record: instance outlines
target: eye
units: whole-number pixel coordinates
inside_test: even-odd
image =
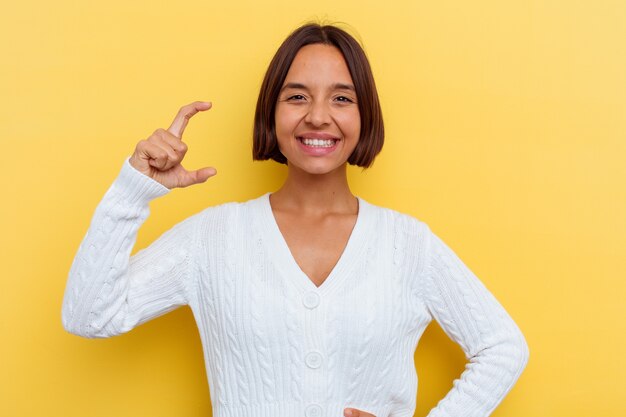
[[[345,96],[338,96],[336,99],[337,101],[345,103],[353,103],[353,100]]]
[[[305,99],[305,97],[304,96],[300,94],[296,94],[296,95],[289,96],[287,99],[287,101],[300,101]]]

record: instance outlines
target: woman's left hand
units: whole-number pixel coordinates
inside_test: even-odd
[[[377,417],[372,414],[359,410],[352,408],[346,408],[344,411],[344,416],[347,417]]]

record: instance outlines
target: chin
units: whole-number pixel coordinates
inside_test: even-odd
[[[320,164],[312,164],[298,165],[292,164],[292,167],[297,169],[299,171],[304,172],[311,175],[327,175],[342,169],[346,163],[338,165]]]

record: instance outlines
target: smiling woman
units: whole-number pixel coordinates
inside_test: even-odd
[[[286,101],[307,103],[306,111],[316,111],[308,118],[321,114],[311,105],[330,101],[345,105],[352,115],[356,109],[360,124],[360,131],[357,135],[358,144],[354,152],[349,155],[348,163],[363,167],[369,167],[383,147],[384,137],[384,127],[381,108],[374,79],[369,62],[362,48],[354,38],[339,28],[325,25],[321,31],[319,25],[305,25],[291,34],[283,43],[272,60],[266,73],[258,99],[255,117],[253,159],[258,160],[272,159],[284,164],[288,162],[278,147],[275,120],[276,108]],[[303,78],[308,75],[310,79],[307,84]]]
[[[354,150],[359,140],[361,122],[355,93],[350,73],[340,51],[334,47],[322,44],[312,44],[301,48],[292,63],[279,96],[275,111],[275,129],[279,150],[288,162],[291,171],[298,169],[311,173],[322,174],[341,169]]]
[[[360,45],[339,27],[308,24],[294,31],[282,45],[268,68],[260,93],[255,118],[254,159],[271,159],[287,165],[287,179],[279,189],[242,203],[231,202],[207,208],[174,226],[145,249],[130,257],[138,230],[149,215],[148,203],[175,188],[201,183],[217,173],[212,167],[189,172],[180,165],[188,149],[181,138],[190,117],[211,107],[209,102],[195,102],[181,108],[168,130],[158,129],[146,140],[140,141],[99,205],[71,267],[63,305],[63,323],[68,332],[87,337],[111,337],[188,303],[201,333],[214,417],[339,417],[411,417],[416,409],[417,380],[413,359],[418,340],[433,318],[461,346],[469,361],[465,371],[428,417],[488,416],[517,381],[528,360],[528,346],[518,326],[476,276],[424,222],[391,209],[376,206],[351,193],[346,174],[347,164],[369,167],[383,146],[384,131],[379,102],[369,63]]]

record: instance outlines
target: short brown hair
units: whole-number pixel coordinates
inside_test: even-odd
[[[354,83],[361,122],[361,131],[359,140],[355,149],[348,159],[349,164],[366,168],[370,166],[382,148],[384,140],[384,128],[381,108],[374,80],[369,62],[361,45],[349,34],[336,26],[308,23],[292,32],[281,45],[274,56],[267,70],[260,90],[255,113],[253,137],[253,160],[264,160],[271,159],[284,164],[288,162],[279,149],[275,131],[275,122],[274,118],[277,100],[281,89],[290,67],[298,51],[303,47],[310,44],[326,44],[336,47],[343,55]]]

